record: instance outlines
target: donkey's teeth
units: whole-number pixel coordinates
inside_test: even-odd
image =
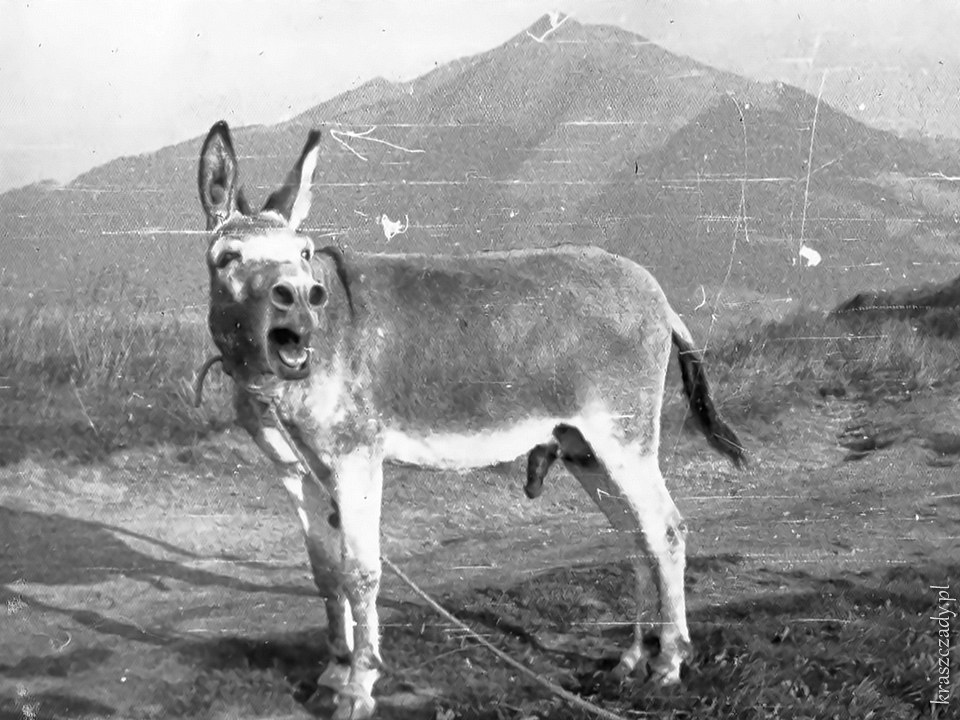
[[[279,357],[283,364],[291,368],[297,369],[304,365],[308,359],[308,352],[306,348],[284,347],[280,347],[277,352]]]

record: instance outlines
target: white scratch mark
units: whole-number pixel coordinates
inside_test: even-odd
[[[702,295],[702,299],[700,303],[694,308],[694,311],[698,310],[706,305],[706,300],[705,287],[701,284],[700,288]]]
[[[805,244],[801,244],[801,247],[799,251],[799,255],[806,263],[807,267],[815,267],[820,264],[822,258],[820,253]]]
[[[818,117],[820,104],[828,71],[824,70],[822,74],[815,105],[815,110],[811,128],[811,134],[808,153],[807,167],[807,171],[802,212],[800,234],[800,240],[801,248],[803,245],[805,223],[809,202],[809,190],[812,171],[812,160],[814,145],[816,128]]]
[[[425,151],[421,149],[415,149],[409,148],[377,138],[370,137],[370,134],[376,130],[378,126],[373,126],[367,130],[361,132],[334,130],[330,131],[331,136],[339,143],[361,160],[367,161],[367,158],[361,154],[342,138],[347,138],[357,140],[365,140],[387,146],[408,153],[424,153]]]
[[[731,221],[744,222],[750,220],[756,220],[757,218],[750,216],[745,216],[742,212],[737,215],[726,215],[722,214],[712,215],[698,215],[696,219],[709,222],[716,221]]]
[[[142,236],[149,235],[210,235],[209,231],[170,229],[148,228],[144,229],[118,230],[103,230],[98,233],[104,236],[115,236],[138,235]]]
[[[377,221],[381,224],[387,242],[397,235],[405,234],[409,226],[409,219],[406,214],[404,221],[393,221],[384,213],[377,217]]]
[[[559,123],[563,126],[595,126],[618,125],[639,125],[644,126],[650,124],[649,121],[617,120],[601,120],[597,121],[593,120],[582,120],[578,121],[566,121]]]
[[[563,15],[558,11],[551,11],[549,14],[549,19],[552,27],[538,37],[534,35],[528,30],[527,35],[538,43],[543,43],[547,37],[553,33],[567,21],[572,15]]]
[[[449,569],[456,570],[465,570],[488,569],[492,569],[496,567],[495,565],[488,564],[486,565],[468,565],[454,566]]]

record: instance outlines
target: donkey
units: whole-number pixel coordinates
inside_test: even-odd
[[[710,444],[739,466],[746,457],[739,439],[716,412],[692,337],[653,277],[634,262],[594,247],[573,246],[460,255],[370,254],[315,247],[311,238],[296,231],[309,209],[321,135],[313,130],[288,176],[259,212],[252,212],[238,185],[238,163],[226,123],[214,124],[201,148],[198,191],[211,234],[206,254],[210,280],[209,330],[234,384],[238,422],[278,467],[301,520],[316,586],[325,601],[331,659],[318,681],[338,693],[337,718],[368,718],[376,708],[372,692],[381,664],[376,603],[381,574],[380,521],[384,461],[459,472],[528,457],[527,495],[536,495],[550,464],[559,459],[616,528],[633,536],[637,577],[648,563],[659,595],[659,653],[645,650],[638,612],[633,644],[623,655],[616,672],[624,678],[641,660],[660,683],[676,683],[690,648],[684,597],[685,525],[664,483],[658,461],[660,415],[671,345],[678,347],[682,382],[692,413]]]

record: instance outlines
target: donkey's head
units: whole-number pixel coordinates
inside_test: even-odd
[[[237,160],[225,121],[213,125],[202,147],[198,174],[199,191],[211,236],[206,254],[211,286],[209,328],[223,358],[225,370],[239,382],[253,387],[273,377],[283,380],[303,379],[311,372],[310,340],[319,323],[318,310],[326,301],[327,290],[313,273],[310,262],[314,252],[313,241],[296,230],[310,209],[312,176],[316,168],[320,133],[312,130],[302,153],[280,189],[271,194],[260,213],[251,212],[238,184]]]

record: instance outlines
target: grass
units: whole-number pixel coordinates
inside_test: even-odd
[[[134,294],[132,282],[98,279],[76,293],[73,305],[27,305],[4,309],[0,321],[0,466],[31,456],[58,457],[84,462],[102,458],[117,449],[160,443],[189,445],[232,422],[227,383],[216,369],[209,375],[203,408],[193,409],[191,384],[197,369],[213,350],[200,310],[185,316],[160,310],[157,299]],[[827,395],[875,396],[927,390],[957,377],[956,320],[941,311],[910,322],[862,316],[852,323],[804,310],[780,322],[750,323],[715,340],[707,351],[708,372],[723,412],[739,425],[770,420],[794,404],[810,402]]]
[[[120,448],[164,442],[188,444],[230,422],[226,388],[212,372],[203,409],[192,408],[190,385],[196,369],[212,351],[202,316],[185,317],[162,311],[152,298],[132,295],[121,282],[111,294],[95,283],[70,306],[25,305],[3,311],[0,322],[0,466],[30,455],[63,457],[81,461],[94,460]],[[97,299],[108,294],[110,302]]]
[[[869,399],[926,391],[957,380],[960,375],[960,353],[949,325],[938,311],[910,322],[873,316],[851,320],[828,317],[813,311],[800,311],[780,321],[750,323],[718,340],[707,350],[706,359],[711,380],[725,413],[735,420],[770,419],[794,404],[812,402],[824,397],[853,395]]]
[[[805,577],[808,589],[765,599],[746,599],[693,614],[690,619],[696,653],[680,687],[660,689],[635,681],[620,686],[606,674],[615,660],[584,654],[575,637],[596,632],[585,625],[600,624],[605,640],[626,648],[632,629],[602,622],[607,615],[623,617],[622,599],[629,596],[629,576],[613,565],[558,571],[505,590],[480,591],[480,597],[450,596],[444,603],[456,613],[468,617],[473,606],[483,607],[490,619],[485,630],[501,637],[501,646],[570,689],[625,717],[734,719],[815,718],[914,718],[929,713],[935,666],[936,638],[929,619],[931,603],[929,585],[956,574],[959,568],[935,564],[918,568],[895,567],[825,578]],[[447,655],[443,662],[424,667],[420,677],[401,679],[459,689],[452,706],[458,718],[503,718],[493,707],[505,702],[515,711],[504,716],[580,717],[557,700],[545,698],[478,649]],[[436,657],[463,642],[442,632],[422,633],[423,624],[413,617],[405,628],[393,630],[387,646],[396,650],[416,643],[418,656]],[[546,655],[521,638],[504,634],[504,627],[521,626],[536,636],[539,625],[553,625],[556,621],[541,622],[559,602],[557,610],[569,626],[563,656]],[[477,675],[478,664],[487,671],[483,680],[460,690],[458,679]]]
[[[622,690],[599,683],[581,671],[575,674],[581,692],[594,690],[601,698],[660,717],[661,713],[688,713],[687,717],[740,718],[821,717],[914,717],[927,706],[935,640],[926,617],[930,601],[928,585],[946,569],[938,567],[927,570],[896,569],[813,581],[813,590],[791,596],[745,601],[711,609],[692,618],[697,651],[685,689],[654,691],[635,686]],[[797,618],[839,618],[798,623]]]
[[[623,717],[686,720],[760,720],[840,718],[844,720],[946,718],[950,713],[932,711],[937,643],[930,587],[960,573],[960,566],[933,561],[915,567],[897,566],[818,577],[795,569],[764,578],[793,589],[767,596],[738,599],[690,614],[695,652],[678,687],[659,688],[643,682],[642,673],[619,685],[609,674],[617,658],[609,649],[629,646],[632,628],[621,620],[629,616],[630,574],[617,563],[553,571],[512,586],[449,593],[440,602],[513,657],[562,686]],[[458,720],[499,720],[503,718],[581,718],[585,715],[537,688],[417,604],[404,604],[398,617],[384,631],[385,673],[378,686],[378,696],[384,698],[379,717],[401,719],[446,717]],[[320,633],[314,630],[263,639],[233,638],[181,643],[175,649],[195,670],[190,680],[165,687],[157,699],[164,717],[245,717],[251,714],[287,715],[301,702],[317,712],[325,698],[314,695],[316,671],[329,657]],[[391,700],[419,687],[419,709],[404,709]],[[695,578],[703,571],[693,567],[690,574]]]

